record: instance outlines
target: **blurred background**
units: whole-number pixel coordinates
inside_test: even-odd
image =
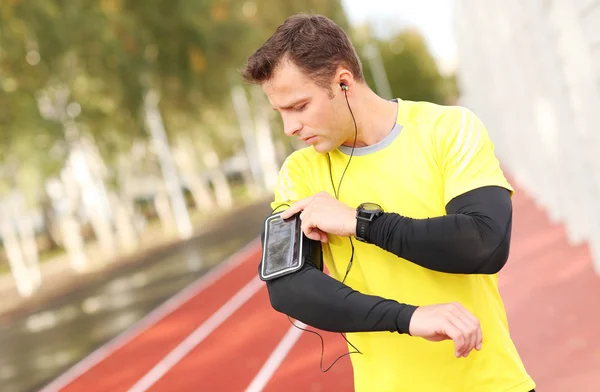
[[[464,105],[474,110],[487,126],[506,174],[528,197],[527,209],[541,209],[549,220],[530,220],[527,227],[564,227],[565,249],[585,254],[588,296],[598,294],[600,265],[600,141],[595,116],[600,109],[600,2],[593,0],[468,1],[464,0],[365,1],[353,0],[145,0],[1,0],[0,13],[0,390],[4,392],[37,390],[127,328],[259,235],[280,165],[288,154],[301,146],[283,135],[280,117],[271,108],[259,87],[243,85],[238,73],[247,58],[287,16],[300,12],[316,12],[330,17],[349,33],[363,62],[367,82],[381,97]],[[598,339],[580,348],[599,360]],[[565,251],[562,265],[568,264],[572,254]],[[542,259],[537,276],[545,272]],[[577,283],[577,274],[567,278]]]

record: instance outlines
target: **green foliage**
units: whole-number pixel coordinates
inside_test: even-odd
[[[161,97],[159,105],[170,140],[176,140],[179,135],[188,135],[200,144],[210,145],[224,158],[240,150],[242,140],[231,104],[231,84],[241,83],[238,73],[251,53],[267,39],[286,17],[303,11],[327,15],[346,30],[350,28],[340,0],[301,0],[286,2],[271,0],[44,0],[32,1],[8,0],[0,2],[0,141],[0,181],[10,188],[21,175],[19,182],[29,189],[42,188],[43,180],[59,171],[68,153],[68,142],[84,133],[92,138],[110,167],[114,167],[130,152],[134,141],[147,137],[143,113],[143,96],[151,87]],[[421,36],[408,30],[390,40],[377,42],[395,95],[407,99],[445,102],[456,88],[451,79],[443,80]],[[65,135],[66,122],[75,124],[80,134]],[[369,67],[365,66],[367,80],[372,80]]]
[[[440,73],[437,65],[427,46],[423,36],[416,30],[405,30],[387,40],[374,40],[379,50],[394,97],[399,97],[403,99],[417,101],[428,101],[441,104],[448,104],[452,99],[451,81],[449,85]],[[371,70],[365,65],[365,77],[370,85],[374,86]]]

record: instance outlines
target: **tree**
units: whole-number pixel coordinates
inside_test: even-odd
[[[445,80],[440,73],[437,65],[426,44],[424,37],[416,30],[408,29],[388,39],[373,39],[379,51],[392,92],[393,96],[408,100],[418,101],[423,100],[443,104],[448,103],[452,97]],[[365,76],[370,85],[374,85],[373,71],[369,67],[365,67]]]
[[[186,151],[185,165],[187,182],[198,180],[193,173],[205,169],[211,173],[212,181],[226,195],[226,176],[217,174],[221,161],[239,152],[244,142],[235,118],[231,91],[240,87],[241,81],[237,73],[252,49],[258,47],[287,16],[304,11],[326,14],[345,28],[347,23],[339,0],[306,0],[295,2],[280,2],[273,0],[211,0],[197,1],[175,0],[40,0],[35,2],[9,1],[0,3],[0,128],[0,171],[5,174],[0,180],[0,190],[20,189],[33,206],[38,202],[50,178],[55,190],[73,183],[75,162],[82,154],[95,161],[109,170],[79,186],[79,191],[56,191],[55,196],[60,198],[68,193],[70,210],[75,211],[89,187],[96,187],[102,200],[121,193],[124,163],[138,145],[149,146],[148,141],[162,140],[153,151],[161,151],[163,175],[174,195],[181,184],[169,181],[180,174],[169,155],[176,141],[194,139],[196,150],[176,147],[177,152]],[[261,109],[265,105],[251,98],[251,112],[260,114],[251,122],[260,124],[262,142],[270,142],[267,117]],[[94,223],[97,237],[112,223]],[[74,211],[70,216],[69,232],[77,232]],[[201,200],[202,191],[196,181],[197,200]],[[194,155],[200,164],[191,162]]]

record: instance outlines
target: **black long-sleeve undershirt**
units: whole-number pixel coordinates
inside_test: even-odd
[[[469,192],[454,199],[447,206],[447,216],[422,220],[409,219],[393,214],[385,214],[377,219],[369,235],[370,241],[380,247],[418,264],[440,271],[458,273],[490,273],[501,268],[506,261],[510,239],[512,208],[508,191],[498,187],[486,187]],[[333,332],[358,332],[385,331],[408,333],[411,317],[417,307],[381,297],[363,294],[323,273],[312,260],[307,259],[303,268],[296,272],[268,281],[267,286],[272,306],[276,310],[316,328]]]
[[[311,259],[306,259],[305,264],[299,271],[268,281],[267,286],[272,307],[276,310],[316,328],[332,332],[365,332],[386,331],[404,333],[408,333],[410,320],[416,307],[381,297],[363,294],[322,272]]]
[[[428,269],[443,272],[461,274],[494,274],[500,271],[506,263],[509,254],[512,219],[512,206],[510,192],[505,188],[490,186],[476,189],[459,196],[448,203],[446,207],[447,215],[425,219],[412,219],[393,213],[384,213],[371,224],[367,239],[371,243],[396,255]]]

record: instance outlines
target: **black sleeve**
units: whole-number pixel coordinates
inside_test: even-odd
[[[296,272],[266,282],[272,307],[276,310],[313,327],[332,332],[362,332],[385,331],[404,333],[409,333],[410,318],[417,307],[399,303],[395,301],[376,296],[366,295],[359,292],[338,281],[321,271],[312,260],[307,259],[304,266]]]
[[[476,189],[459,196],[450,201],[446,207],[447,215],[426,219],[412,219],[393,213],[385,213],[372,223],[367,238],[368,242],[423,267],[441,272],[463,274],[493,274],[499,272],[505,264],[509,254],[512,220],[512,204],[509,190],[500,187],[490,186]]]

